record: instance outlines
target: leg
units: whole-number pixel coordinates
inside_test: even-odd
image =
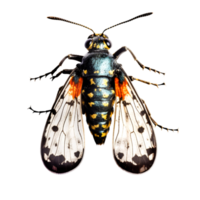
[[[170,132],[174,133],[175,131],[175,135],[179,135],[181,133],[181,129],[180,125],[178,128],[178,126],[175,128],[169,128],[161,124],[154,118],[153,113],[150,108],[148,104],[146,99],[144,98],[143,97],[143,101],[147,110],[147,113],[148,111],[150,117],[152,121],[159,130],[160,131],[165,131],[166,133],[170,133]]]
[[[145,80],[141,78],[138,78],[133,75],[129,75],[129,76],[131,80],[131,81],[135,82],[133,81],[140,83],[145,84],[143,85],[148,85],[149,87],[149,85],[153,86],[157,89],[160,89],[162,87],[168,87],[170,86],[166,83],[168,82],[163,81],[160,83],[153,83],[155,82]]]
[[[123,54],[128,52],[129,55],[139,68],[143,71],[147,71],[155,74],[162,75],[164,76],[162,77],[166,77],[169,75],[165,72],[162,72],[162,71],[152,67],[148,66],[147,66],[141,61],[136,53],[132,48],[127,45],[126,45],[119,47],[114,53],[113,51],[113,55],[115,59],[119,60],[123,55]]]
[[[52,81],[56,78],[62,74],[69,74],[74,70],[72,69],[66,69],[60,72],[54,76],[51,77]]]
[[[42,79],[52,79],[57,78],[68,71],[70,72],[74,69],[71,69],[73,68],[67,69],[66,68],[62,70],[63,67],[67,60],[75,61],[77,62],[81,62],[83,55],[79,54],[73,54],[69,53],[67,54],[61,58],[59,62],[51,69],[47,72],[35,77],[28,77],[28,82],[38,81],[42,81]]]

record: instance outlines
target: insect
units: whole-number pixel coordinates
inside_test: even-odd
[[[96,34],[92,29],[80,24],[56,17],[47,17],[53,20],[59,20],[78,25],[90,30],[94,33],[89,36],[84,46],[88,49],[88,53],[84,56],[70,54],[64,57],[56,68],[50,72],[35,78],[30,78],[33,80],[40,79],[45,76],[52,75],[51,79],[53,80],[62,74],[70,74],[66,82],[59,90],[54,103],[52,109],[44,111],[36,111],[30,107],[31,111],[39,113],[50,112],[43,132],[41,147],[41,153],[44,164],[50,171],[58,173],[68,172],[78,166],[83,157],[85,146],[84,130],[83,123],[82,114],[85,114],[90,131],[97,145],[104,144],[111,124],[111,118],[114,111],[113,150],[114,158],[119,166],[125,170],[134,173],[141,173],[147,171],[152,165],[156,156],[156,141],[153,126],[154,125],[167,130],[178,131],[178,129],[169,129],[161,126],[152,118],[145,102],[138,95],[131,82],[135,80],[148,84],[157,86],[165,84],[153,84],[127,75],[122,66],[116,61],[124,52],[129,51],[141,68],[146,69],[162,74],[165,74],[145,66],[139,62],[131,50],[127,47],[123,47],[118,50],[112,55],[108,51],[112,45],[108,37],[104,32],[111,28],[139,18],[153,14],[151,12],[143,14],[105,29],[101,34]],[[65,69],[53,76],[66,59],[75,60],[79,62],[74,69]]]

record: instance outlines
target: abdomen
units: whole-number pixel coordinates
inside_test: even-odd
[[[103,144],[105,141],[106,137],[108,133],[111,122],[111,117],[113,113],[113,107],[115,95],[114,84],[114,78],[112,77],[102,76],[98,76],[90,77],[92,76],[88,77],[84,77],[84,80],[82,90],[82,103],[83,111],[86,115],[88,125],[96,143],[97,144]]]

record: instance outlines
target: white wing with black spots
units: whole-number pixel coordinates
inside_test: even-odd
[[[152,165],[155,159],[156,153],[156,142],[153,128],[149,117],[148,112],[142,102],[134,88],[128,78],[124,78],[127,83],[126,88],[128,92],[123,99],[116,96],[115,105],[114,125],[113,138],[113,145],[114,157],[118,165],[125,170],[134,173],[141,173],[147,171]]]
[[[70,80],[74,77],[70,77],[67,81],[62,90],[58,95],[54,104],[51,112],[47,120],[42,140],[41,151],[43,161],[45,165],[49,170],[57,173],[61,173],[69,171],[75,168],[80,162],[83,156],[85,143],[84,138],[84,131],[82,115],[81,100],[81,94],[77,97],[73,97],[70,93]]]

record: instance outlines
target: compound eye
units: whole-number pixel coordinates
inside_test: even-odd
[[[88,39],[85,43],[85,48],[87,48],[88,49],[92,42],[92,39]]]
[[[111,48],[112,44],[111,44],[110,40],[106,39],[104,40],[108,48]]]

